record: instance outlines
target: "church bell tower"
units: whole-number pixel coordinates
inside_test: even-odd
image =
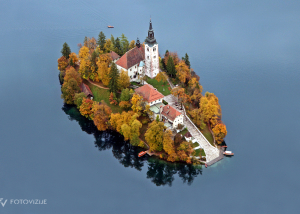
[[[150,78],[154,78],[159,72],[159,59],[158,44],[154,36],[154,31],[152,27],[152,22],[150,18],[149,30],[148,31],[148,35],[146,39],[145,46],[145,75],[149,76]]]

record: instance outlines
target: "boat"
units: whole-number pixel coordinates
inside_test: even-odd
[[[109,25],[106,27],[110,28],[114,28],[114,26],[109,26]]]
[[[230,151],[226,151],[222,153],[224,154],[222,155],[233,156],[234,154],[234,153]]]
[[[207,163],[205,163],[205,167],[207,168]]]
[[[138,156],[139,157],[140,157],[146,154],[148,152],[145,151],[143,151],[139,153]]]

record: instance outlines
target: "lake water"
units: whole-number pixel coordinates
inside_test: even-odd
[[[1,47],[0,54],[0,92],[1,98],[0,119],[0,199],[9,200],[4,207],[0,206],[0,213],[80,213],[270,213],[299,213],[300,173],[299,167],[300,89],[300,42],[300,1],[223,1],[219,0],[181,1],[36,1],[5,1],[0,2],[0,30]],[[57,62],[63,42],[67,42],[73,52],[78,52],[77,44],[83,42],[84,36],[97,37],[101,30],[108,36],[119,36],[123,33],[131,40],[138,37],[143,41],[147,34],[150,14],[161,54],[167,50],[176,51],[182,57],[187,51],[192,66],[200,77],[200,81],[205,91],[213,92],[218,96],[228,133],[226,143],[235,154],[234,158],[226,158],[208,168],[196,169],[186,165],[166,164],[156,159],[137,158],[138,150],[123,143],[123,138],[113,132],[97,132],[91,123],[78,115],[76,109],[63,105],[58,78]],[[47,205],[10,204],[10,199],[47,199]],[[114,25],[115,29],[107,29],[106,25]]]

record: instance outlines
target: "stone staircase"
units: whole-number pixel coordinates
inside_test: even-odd
[[[209,163],[216,159],[219,159],[220,151],[215,147],[211,145],[203,135],[195,126],[185,114],[184,121],[184,123],[191,134],[197,141],[202,148],[204,149],[206,156],[206,162]],[[221,160],[223,158],[222,156]]]

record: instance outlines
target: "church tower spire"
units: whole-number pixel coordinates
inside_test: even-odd
[[[155,43],[156,41],[155,37],[154,36],[154,30],[153,30],[151,18],[150,17],[150,22],[149,27],[147,41],[149,43]]]
[[[154,78],[159,72],[159,59],[158,44],[154,36],[154,30],[153,30],[151,18],[150,19],[149,27],[148,34],[148,35],[145,42],[145,75],[149,76],[150,78]]]

